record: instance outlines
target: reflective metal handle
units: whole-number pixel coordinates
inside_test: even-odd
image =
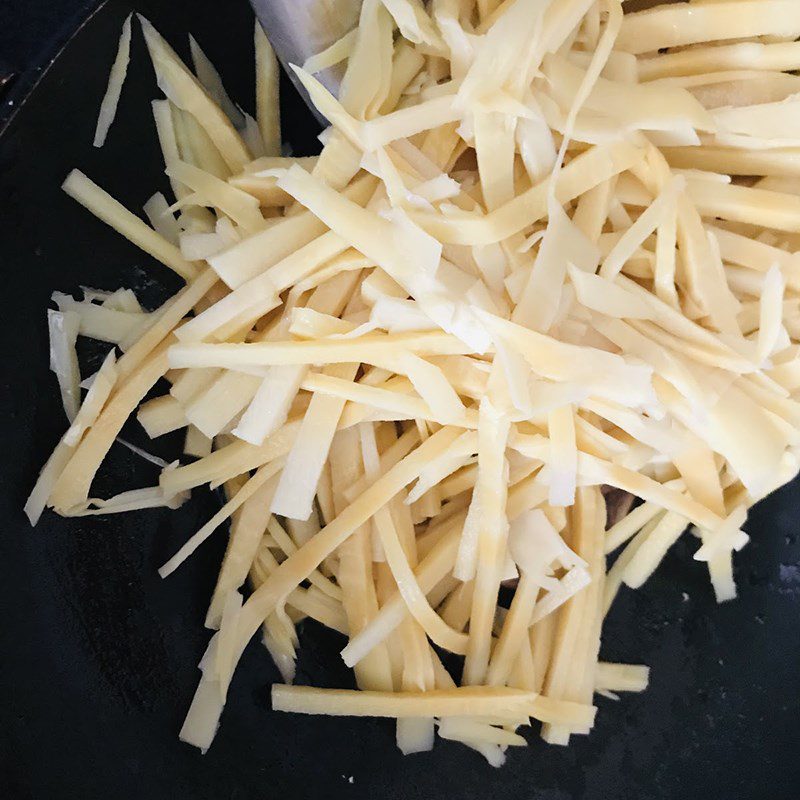
[[[362,0],[251,0],[251,4],[278,57],[309,106],[316,112],[292,71],[288,69],[288,64],[302,65],[307,58],[324,50],[356,26]],[[317,76],[330,91],[337,93],[341,76],[341,70],[329,69]]]

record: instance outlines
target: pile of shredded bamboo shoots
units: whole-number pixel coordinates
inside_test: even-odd
[[[56,292],[49,316],[52,361],[71,425],[42,472],[25,509],[34,524],[46,505],[67,516],[179,505],[196,486],[224,487],[228,502],[160,569],[165,578],[229,520],[230,538],[205,620],[213,633],[181,738],[205,750],[215,735],[232,674],[248,641],[260,635],[286,683],[272,688],[274,710],[396,718],[397,744],[405,753],[431,749],[435,735],[465,743],[499,766],[508,747],[526,744],[516,729],[538,719],[545,740],[562,745],[593,727],[593,694],[643,690],[648,668],[598,661],[602,622],[621,586],[640,587],[680,536],[694,537],[719,601],[733,598],[732,555],[748,541],[742,529],[750,506],[798,474],[800,402],[800,76],[800,4],[792,0],[700,0],[624,15],[620,0],[365,0],[358,28],[295,72],[330,123],[318,158],[281,156],[276,61],[262,32],[256,28],[256,119],[231,102],[213,65],[193,40],[194,75],[144,19],[141,23],[160,87],[152,112],[175,202],[157,193],[144,205],[149,226],[76,169],[63,184],[72,197],[187,282],[185,288],[155,311],[145,313],[131,291],[84,290],[82,300]],[[185,428],[187,461],[165,464],[158,485],[100,500],[89,496],[94,475],[131,414],[152,438]],[[348,637],[342,655],[360,691],[292,687],[299,622],[308,617]],[[127,67],[130,25],[127,21],[98,124],[97,144],[108,133]],[[79,334],[114,344],[98,373],[82,383],[74,346]],[[641,500],[606,529],[608,486]],[[347,62],[338,100],[313,75]],[[458,684],[439,658],[443,651],[465,657]],[[501,583],[516,586],[509,608],[497,604]]]

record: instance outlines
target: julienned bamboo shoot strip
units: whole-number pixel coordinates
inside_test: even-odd
[[[95,147],[102,147],[105,142],[107,134],[114,119],[127,71],[129,60],[131,33],[131,15],[124,19],[117,52],[109,74],[109,80],[106,92],[101,103],[93,143]]]
[[[503,718],[514,720],[531,717],[544,721],[560,720],[567,724],[592,724],[595,708],[567,702],[556,702],[534,693],[503,687],[460,687],[449,690],[434,690],[417,693],[376,692],[317,688],[274,684],[272,691],[273,710],[310,714],[330,714],[346,716],[386,716],[395,718],[429,716],[443,717],[468,716]]]
[[[200,664],[202,676],[179,737],[206,751],[214,737],[234,670],[248,641],[258,632],[286,682],[293,680],[305,615],[349,637],[341,654],[361,691],[275,685],[272,708],[299,713],[394,717],[402,752],[429,750],[436,730],[501,766],[507,747],[525,745],[517,727],[539,719],[545,740],[562,745],[594,725],[593,694],[644,690],[648,668],[599,661],[601,624],[619,590],[643,586],[688,525],[702,540],[693,557],[706,563],[718,602],[736,597],[732,556],[749,541],[743,527],[751,505],[800,471],[800,259],[800,170],[791,124],[797,114],[800,14],[795,0],[723,0],[666,5],[623,16],[620,0],[537,3],[367,1],[357,26],[310,66],[347,62],[338,99],[303,68],[296,73],[331,124],[319,158],[281,156],[277,62],[264,33],[256,24],[256,121],[231,101],[215,68],[191,39],[197,79],[146,19],[141,25],[164,99],[152,103],[156,131],[175,203],[156,192],[145,205],[149,226],[76,169],[64,181],[64,191],[148,254],[186,279],[186,287],[148,314],[129,289],[51,295],[51,362],[71,424],[41,472],[24,509],[34,525],[47,506],[66,516],[181,505],[195,486],[223,487],[227,501],[160,570],[168,575],[228,518],[231,535],[205,621],[216,631]],[[150,437],[185,428],[185,463],[168,463],[132,448],[162,470],[157,486],[90,498],[94,475],[133,414]],[[97,144],[108,131],[127,67],[130,25],[126,20],[98,121]],[[89,336],[113,345],[98,373],[81,382],[75,338]],[[432,646],[465,656],[462,688],[457,686]],[[498,605],[500,585],[516,581],[509,609]],[[248,577],[254,589],[244,604],[240,590]],[[623,547],[607,571],[605,555]]]
[[[197,273],[196,267],[181,256],[180,251],[143,222],[102,189],[79,170],[72,170],[62,185],[63,190],[102,220],[150,255],[185,279],[190,281]]]

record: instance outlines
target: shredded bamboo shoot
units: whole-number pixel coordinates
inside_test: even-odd
[[[356,690],[274,685],[273,711],[392,718],[403,753],[431,750],[435,736],[464,743],[499,767],[508,748],[526,745],[518,727],[539,721],[546,742],[563,745],[594,726],[594,693],[641,692],[650,680],[647,666],[602,661],[601,626],[619,591],[642,587],[690,525],[718,601],[735,598],[734,557],[745,546],[748,509],[800,472],[800,101],[800,5],[794,0],[695,0],[624,14],[621,1],[364,0],[357,26],[295,71],[330,127],[319,158],[282,155],[278,62],[264,31],[256,24],[255,119],[231,100],[215,67],[191,39],[196,78],[146,19],[140,21],[163,98],[151,107],[172,197],[154,192],[144,207],[149,226],[75,168],[62,184],[66,193],[188,284],[157,309],[145,312],[131,290],[55,292],[48,316],[51,360],[69,426],[40,473],[24,509],[34,526],[47,507],[66,517],[181,506],[196,487],[222,488],[226,500],[159,571],[168,577],[218,529],[229,539],[205,620],[213,633],[180,737],[204,751],[212,745],[236,665],[256,633],[288,684],[307,636],[306,616],[348,637],[340,657],[355,673]],[[130,446],[162,470],[156,485],[92,497],[94,477],[131,416],[152,439],[180,429],[184,445],[171,464]],[[125,22],[97,125],[95,144],[101,145],[113,119],[129,56],[131,20]],[[81,382],[78,336],[111,344],[100,371]],[[337,65],[345,72],[338,98],[311,74]],[[464,658],[459,687],[432,646]]]

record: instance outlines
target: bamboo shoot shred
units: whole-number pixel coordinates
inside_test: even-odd
[[[565,744],[594,725],[594,694],[645,689],[647,667],[599,662],[602,621],[617,592],[644,585],[674,542],[690,527],[719,602],[735,597],[732,556],[749,541],[742,529],[749,507],[799,473],[800,460],[800,189],[797,146],[800,4],[783,0],[726,0],[671,4],[623,15],[621,0],[474,2],[470,0],[365,0],[358,28],[295,72],[330,123],[319,158],[280,156],[277,63],[263,32],[256,27],[256,119],[230,101],[216,68],[192,39],[196,77],[148,22],[139,20],[164,98],[152,108],[175,203],[157,194],[146,205],[150,226],[76,169],[66,178],[64,191],[186,282],[185,288],[153,313],[144,312],[130,291],[85,290],[83,301],[56,292],[50,316],[51,356],[70,426],[44,468],[25,508],[34,525],[46,505],[67,516],[179,505],[197,485],[224,486],[228,503],[160,569],[165,578],[229,518],[231,534],[205,623],[215,631],[200,666],[202,676],[180,737],[205,751],[214,739],[234,669],[248,641],[260,631],[287,684],[273,687],[273,708],[279,712],[393,717],[403,753],[431,749],[435,734],[464,743],[499,767],[508,747],[526,744],[517,729],[537,719],[546,742]],[[93,478],[130,414],[154,437],[185,427],[187,460],[166,465],[157,486],[101,499],[89,497]],[[355,672],[357,691],[290,686],[305,617],[346,635],[342,657]],[[99,373],[81,385],[74,340],[81,334],[113,345]],[[110,125],[128,60],[129,18],[98,122],[98,145]],[[339,62],[346,72],[338,99],[310,74]],[[642,500],[626,505],[606,532],[608,486]],[[457,686],[433,645],[466,658]],[[501,582],[517,585],[510,609],[498,604]],[[144,400],[162,378],[169,391]]]

